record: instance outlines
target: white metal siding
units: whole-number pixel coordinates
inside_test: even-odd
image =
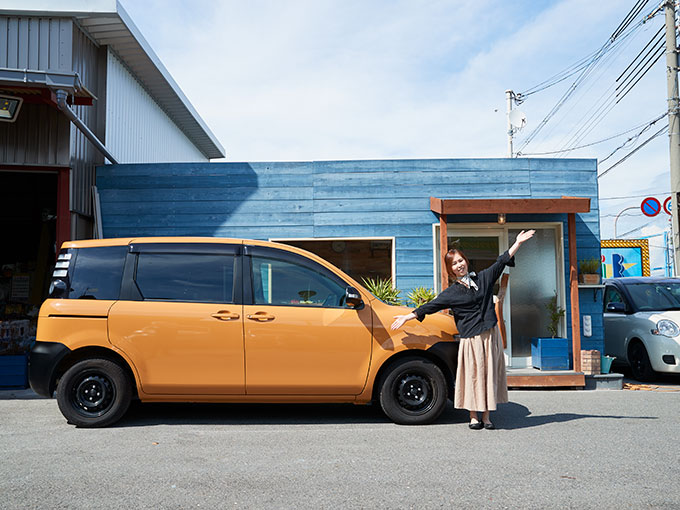
[[[107,62],[106,123],[106,146],[120,163],[181,162],[206,161],[208,160],[157,104],[114,53],[109,48]]]

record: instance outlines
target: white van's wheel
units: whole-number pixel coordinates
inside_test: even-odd
[[[406,425],[427,424],[432,422],[440,416],[444,409],[448,398],[446,380],[438,366],[428,360],[419,358],[405,358],[391,367],[383,379],[380,390],[380,404],[386,415],[396,423]]]
[[[131,400],[131,384],[128,377],[122,367],[116,363],[105,359],[90,359],[78,362],[65,372],[59,382],[57,389],[57,401],[62,414],[67,418],[68,422],[80,427],[105,427],[117,421],[124,415],[128,408]]]

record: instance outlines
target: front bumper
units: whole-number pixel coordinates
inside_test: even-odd
[[[63,344],[55,342],[44,342],[38,341],[34,345],[29,354],[28,365],[28,371],[29,383],[32,390],[39,395],[51,398],[55,388],[55,372],[58,365],[71,350]]]

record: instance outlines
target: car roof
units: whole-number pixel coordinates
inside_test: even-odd
[[[661,277],[651,276],[649,277],[627,277],[609,278],[604,280],[604,283],[617,283],[621,285],[639,284],[650,283],[680,283],[680,278],[672,277]]]

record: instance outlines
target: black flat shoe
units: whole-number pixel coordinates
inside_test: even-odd
[[[495,428],[494,424],[490,422],[489,423],[485,423],[483,424],[483,428],[489,430],[494,430]]]
[[[469,428],[473,430],[481,430],[484,426],[485,425],[481,422],[470,422],[469,424]]]

